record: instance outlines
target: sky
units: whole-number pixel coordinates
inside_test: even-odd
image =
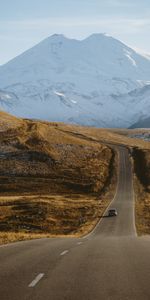
[[[93,33],[106,33],[122,41],[133,48],[146,53],[150,53],[150,0],[0,0],[0,66],[14,57],[33,46],[54,33],[63,34],[68,37],[72,38],[83,39]]]

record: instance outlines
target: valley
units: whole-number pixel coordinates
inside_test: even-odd
[[[53,1],[45,0],[7,1],[1,1],[0,12],[0,177],[0,300],[150,300],[150,144],[150,41],[149,37],[150,25],[150,4],[148,0],[142,1],[100,0],[59,0]]]
[[[137,221],[137,229],[140,234],[150,232],[149,215],[149,177],[143,177],[148,176],[150,147],[148,141],[128,137],[129,133],[136,130],[99,129],[90,127],[84,127],[60,123],[39,121],[17,118],[6,113],[0,112],[0,226],[0,243],[6,243],[11,241],[45,237],[66,236],[81,236],[91,231],[102,215],[108,205],[115,195],[118,178],[118,147],[122,146],[128,149],[135,174],[134,182],[137,197],[136,203]],[[138,169],[142,171],[140,177]],[[147,224],[142,227],[141,222]],[[140,162],[140,166],[138,168],[138,161]],[[144,167],[141,169],[141,162]],[[140,159],[136,158],[140,154]],[[142,178],[146,178],[143,183]]]

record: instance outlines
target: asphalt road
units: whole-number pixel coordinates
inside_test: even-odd
[[[118,212],[118,217],[107,217],[107,212],[96,227],[92,233],[83,238],[48,239],[20,242],[0,247],[0,299],[3,300],[91,300],[122,300],[126,299],[137,300],[150,300],[150,237],[137,237],[134,222],[134,196],[132,183],[131,168],[127,150],[120,148],[120,158],[119,179],[116,194],[111,206],[117,208]]]

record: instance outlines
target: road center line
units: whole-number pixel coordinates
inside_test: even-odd
[[[34,280],[28,285],[28,287],[32,287],[32,288],[42,279],[45,274],[43,273],[39,273],[41,274],[38,274]]]
[[[67,250],[63,251],[60,255],[62,256],[68,253],[69,251],[70,250]]]

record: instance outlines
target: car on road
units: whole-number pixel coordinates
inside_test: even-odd
[[[112,208],[108,210],[108,216],[117,216],[117,210],[114,208]]]

